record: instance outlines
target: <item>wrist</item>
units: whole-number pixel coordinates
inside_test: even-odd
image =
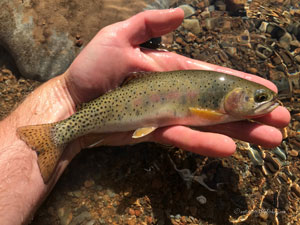
[[[1,222],[8,224],[19,224],[25,222],[32,214],[55,183],[61,173],[56,175],[50,183],[45,185],[42,179],[37,163],[37,156],[35,152],[26,145],[23,141],[19,139],[16,133],[16,129],[21,126],[55,122],[66,118],[75,112],[75,104],[68,91],[65,80],[64,74],[51,80],[43,84],[27,97],[21,105],[0,123],[0,190],[2,190],[0,194],[0,208],[3,209],[0,213]]]
[[[11,113],[7,119],[13,117],[14,119],[15,127],[19,127],[21,126],[55,122],[67,118],[75,112],[75,104],[71,96],[67,87],[64,74],[57,77],[50,80],[39,87],[32,92],[18,107],[15,111]]]

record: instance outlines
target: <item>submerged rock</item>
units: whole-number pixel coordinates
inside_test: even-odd
[[[89,1],[73,0],[69,1],[65,0],[55,0],[51,1],[39,0],[2,0],[0,3],[0,45],[4,46],[13,57],[22,75],[27,78],[35,79],[44,81],[49,79],[64,72],[79,52],[101,28],[108,25],[128,18],[137,13],[147,9],[155,9],[168,8],[173,2],[173,0],[141,0],[137,1],[131,0],[124,1],[120,0],[109,0]]]

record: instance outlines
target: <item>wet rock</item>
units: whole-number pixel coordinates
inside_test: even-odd
[[[207,18],[205,21],[205,25],[208,30],[211,30],[215,28],[217,24],[217,22],[218,22],[216,18]]]
[[[249,67],[248,69],[247,67],[247,72],[254,74],[257,74],[258,70],[257,69],[253,67]]]
[[[201,195],[197,197],[196,199],[201,205],[202,203],[202,205],[207,203],[207,200],[205,196]]]
[[[94,220],[92,220],[88,222],[84,225],[93,225],[97,222]]]
[[[290,12],[292,16],[298,16],[299,18],[300,14],[300,9],[292,9]]]
[[[131,215],[135,215],[135,210],[131,208],[130,207],[128,213]]]
[[[63,225],[69,225],[71,223],[73,216],[73,215],[70,208],[67,208],[63,207],[65,208],[60,208],[58,211],[58,216],[60,220],[60,224]]]
[[[244,6],[247,1],[248,0],[225,0],[226,6],[227,4],[227,9],[232,12],[236,12],[240,10],[243,10],[244,8]]]
[[[161,39],[163,40],[160,42],[168,48],[170,48],[174,40],[174,38],[173,33],[169,33],[167,34],[162,36]]]
[[[190,32],[188,32],[186,36],[187,43],[188,42],[194,42],[196,40],[197,36]]]
[[[199,34],[201,32],[201,28],[198,20],[196,19],[185,19],[183,22],[182,26],[186,29],[190,31],[195,34]]]
[[[297,152],[299,151],[292,149],[294,150],[289,151],[289,155],[294,156],[292,157],[297,157],[299,153]]]
[[[266,59],[268,58],[273,54],[273,50],[270,48],[266,46],[264,46],[260,44],[258,44],[256,50],[256,52],[257,56],[261,58],[262,59]]]
[[[141,210],[138,210],[138,209],[133,212],[135,212],[135,216],[138,217],[142,214]]]
[[[236,57],[237,55],[237,48],[233,47],[229,47],[225,49],[225,51],[229,56]]]
[[[279,40],[279,42],[282,46],[284,48],[288,50],[289,50],[291,41],[292,41],[292,37],[287,31]]]
[[[204,11],[200,13],[201,17],[205,19],[205,18],[209,18],[210,16],[210,12],[208,11]]]
[[[213,5],[211,5],[207,7],[207,11],[210,12],[216,11],[215,10],[215,6]]]
[[[246,30],[240,35],[239,35],[237,39],[240,44],[247,46],[250,48],[251,48],[250,39],[250,34],[248,30]]]
[[[259,214],[259,216],[262,220],[266,221],[268,219],[269,215],[267,211],[262,210]]]
[[[80,224],[86,220],[90,220],[91,218],[91,214],[87,211],[85,211],[81,213],[77,216],[75,217],[74,218],[71,223],[71,225],[75,225]]]
[[[84,182],[84,186],[87,188],[89,188],[95,185],[95,184],[94,180],[87,180]]]
[[[181,8],[184,12],[184,18],[186,18],[192,16],[194,13],[195,15],[195,9],[189,5],[185,4],[186,5],[182,5],[178,7]]]
[[[74,0],[65,2],[61,0],[47,1],[26,0],[22,1],[16,0],[1,0],[0,5],[0,44],[7,49],[14,59],[22,75],[27,78],[42,80],[47,80],[64,72],[68,67],[76,56],[81,50],[101,28],[107,25],[126,19],[135,14],[149,8],[167,8],[173,0],[167,0],[151,1],[145,0],[137,1],[131,0],[127,1],[117,0],[86,1]]]
[[[226,5],[224,1],[223,0],[220,0],[216,1],[215,5],[217,9],[221,11],[225,11],[226,9]]]
[[[113,198],[117,195],[111,190],[107,190],[107,195],[111,198]]]
[[[102,225],[106,224],[105,220],[103,218],[99,218],[98,221],[98,222]]]
[[[291,187],[291,189],[300,199],[300,186],[299,185],[294,183]]]
[[[300,64],[300,55],[298,55],[294,57],[296,61]]]

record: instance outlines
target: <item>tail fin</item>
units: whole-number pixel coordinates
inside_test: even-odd
[[[54,171],[63,151],[64,146],[60,146],[56,144],[53,140],[53,134],[52,129],[56,123],[51,123],[49,124],[35,125],[20,127],[16,130],[19,136],[29,147],[38,152],[38,163],[42,177],[45,183],[47,183],[51,177]]]

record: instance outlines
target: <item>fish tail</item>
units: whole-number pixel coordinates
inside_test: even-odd
[[[65,146],[62,144],[58,144],[54,142],[53,135],[53,128],[58,123],[51,123],[49,124],[33,125],[20,127],[17,129],[17,133],[22,140],[30,147],[37,152],[38,156],[38,163],[42,177],[45,183],[47,183],[51,177],[62,154],[63,150]]]

